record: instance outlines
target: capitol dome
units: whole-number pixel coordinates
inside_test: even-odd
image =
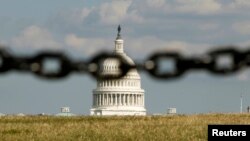
[[[93,91],[93,102],[92,107],[90,110],[90,115],[146,115],[146,110],[144,107],[144,91],[141,87],[141,80],[139,75],[136,69],[131,69],[126,75],[119,79],[110,80],[110,79],[105,80],[103,79],[97,81],[97,87]],[[103,61],[102,70],[102,75],[106,75],[115,74],[119,73],[119,61],[115,59],[108,58]],[[120,35],[120,25],[118,28],[118,33],[117,37],[115,41],[115,47],[114,54],[121,56],[128,64],[135,65],[134,61],[128,56],[126,54],[123,49],[123,41]]]

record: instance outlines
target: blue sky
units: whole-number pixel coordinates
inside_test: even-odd
[[[116,29],[118,24],[122,24],[122,36],[125,42],[125,51],[134,59],[142,60],[156,50],[175,50],[188,55],[201,54],[217,46],[230,45],[237,45],[241,50],[249,47],[250,41],[249,37],[250,33],[250,1],[246,0],[147,0],[143,1],[137,0],[106,0],[102,1],[94,0],[89,1],[85,0],[76,0],[72,1],[64,0],[50,0],[37,1],[27,0],[23,1],[17,0],[0,0],[0,44],[4,45],[11,49],[13,53],[19,55],[32,54],[44,49],[53,50],[62,50],[68,54],[71,58],[87,58],[92,56],[102,49],[112,50],[114,47],[114,41],[116,34]],[[146,107],[149,113],[165,113],[168,107],[176,107],[179,113],[235,112],[240,110],[240,95],[244,94],[244,110],[250,103],[249,90],[248,86],[250,77],[248,70],[244,70],[235,75],[224,77],[214,76],[206,72],[191,72],[180,79],[168,81],[159,81],[152,78],[146,73],[141,73],[142,79],[142,86],[146,91]],[[91,76],[74,74],[62,80],[51,81],[38,78],[30,74],[17,72],[11,72],[0,76],[0,113],[17,113],[21,112],[30,114],[45,113],[58,113],[61,106],[70,106],[73,113],[84,114],[88,114],[91,106],[91,93],[95,86],[95,81]]]

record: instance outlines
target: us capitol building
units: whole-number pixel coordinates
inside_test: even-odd
[[[106,79],[101,79],[97,81],[97,87],[93,91],[93,102],[92,107],[90,110],[90,115],[146,115],[145,103],[144,96],[144,91],[141,87],[141,80],[139,75],[136,69],[131,69],[125,76],[119,79],[110,79],[104,80]],[[121,29],[119,25],[117,37],[115,41],[115,45],[114,54],[119,55],[128,63],[133,65],[134,63],[132,59],[124,52],[123,44],[124,42],[120,34]],[[109,74],[115,74],[119,73],[119,61],[111,58],[108,58],[103,61],[102,70],[102,75]]]

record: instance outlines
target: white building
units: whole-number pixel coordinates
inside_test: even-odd
[[[56,114],[56,116],[76,116],[74,114],[70,113],[70,107],[61,107],[61,113]]]
[[[98,80],[97,84],[97,88],[93,90],[93,104],[90,110],[90,115],[146,115],[146,110],[144,107],[144,91],[141,87],[141,80],[139,75],[136,69],[132,69],[125,76],[120,79],[108,80]],[[125,54],[123,47],[123,41],[120,35],[120,31],[121,29],[119,25],[118,29],[118,33],[117,37],[115,41],[115,46],[114,53],[121,56],[126,62],[130,64],[134,64],[133,60]],[[119,73],[118,67],[120,63],[114,59],[109,58],[104,60],[103,64],[102,75],[109,74],[115,74]]]
[[[176,114],[177,112],[176,108],[168,108],[167,113],[168,114]]]

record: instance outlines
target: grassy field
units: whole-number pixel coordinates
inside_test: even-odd
[[[56,141],[54,140],[62,141],[67,140],[78,141],[86,141],[90,140],[97,141],[130,141],[134,140],[143,141],[168,141],[166,140],[175,141],[207,141],[207,124],[250,124],[250,114],[205,114],[203,115],[186,115],[164,116],[155,116],[135,117],[131,116],[125,117],[92,117],[88,116],[70,117],[35,116],[30,116],[20,117],[10,116],[0,117],[0,141],[10,141],[14,140],[21,141]]]

